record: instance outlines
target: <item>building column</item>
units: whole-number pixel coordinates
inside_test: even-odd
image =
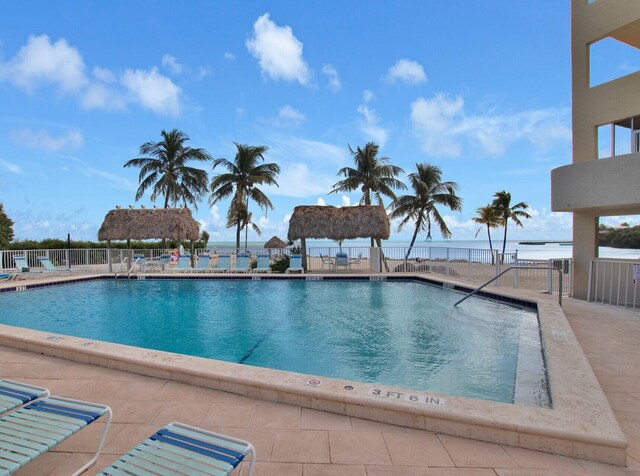
[[[587,213],[573,212],[573,256],[574,260],[573,275],[573,296],[580,299],[587,299],[589,283],[589,272],[590,262],[598,256],[598,243],[599,217]]]

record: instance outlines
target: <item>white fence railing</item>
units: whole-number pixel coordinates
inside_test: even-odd
[[[571,294],[571,259],[533,260],[519,259],[517,251],[501,254],[494,250],[416,246],[410,249],[406,247],[385,247],[375,250],[369,247],[336,247],[308,247],[306,267],[309,272],[364,272],[368,271],[397,272],[412,271],[436,273],[481,283],[489,280],[511,265],[539,267],[550,266],[561,269],[564,275],[562,294]],[[177,254],[178,250],[164,249],[133,250],[127,249],[73,249],[69,250],[0,250],[0,271],[15,271],[14,256],[25,256],[29,266],[36,270],[42,267],[37,257],[48,256],[55,266],[91,273],[107,273],[119,269],[129,271],[138,258],[142,256],[146,259],[160,261],[160,256]],[[557,294],[559,285],[557,274],[550,271],[519,269],[497,281],[498,285],[537,290]],[[213,259],[222,254],[237,255],[238,251],[247,252],[253,257],[265,254],[271,258],[271,263],[278,256],[292,254],[291,248],[277,249],[251,248],[238,250],[234,247],[219,247],[206,249],[196,249],[194,258],[203,253],[209,254]],[[155,268],[166,270],[176,266],[174,260],[167,266]],[[608,279],[612,278],[607,270]]]
[[[613,260],[597,259],[590,262],[590,275],[588,293],[588,301],[613,305],[628,308],[640,308],[640,281],[634,279],[638,268],[640,265],[637,261]]]

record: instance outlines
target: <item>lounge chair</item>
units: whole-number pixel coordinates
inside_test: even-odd
[[[183,424],[174,422],[167,425],[108,467],[102,470],[98,475],[157,475],[180,474],[189,475],[194,474],[229,475],[244,460],[247,455],[251,455],[247,476],[252,476],[256,457],[256,453],[252,444],[246,441]]]
[[[230,255],[219,255],[214,267],[212,269],[211,267],[211,272],[226,272],[230,267],[231,262]]]
[[[44,256],[39,256],[38,259],[46,272],[60,273],[60,272],[64,273],[65,272],[71,272],[71,269],[63,267],[57,267],[52,263],[48,257]]]
[[[324,268],[326,267],[330,269],[334,268],[335,264],[334,260],[330,257],[325,255],[320,254],[320,256],[322,263],[322,269],[326,269]]]
[[[300,255],[290,255],[290,264],[289,268],[285,270],[285,274],[289,274],[291,272],[295,272],[300,271],[302,275],[303,273],[304,275],[304,269],[302,266],[302,256]]]
[[[20,273],[25,273],[30,272],[32,271],[29,265],[25,256],[14,256],[14,261],[16,265],[17,271]]]
[[[256,267],[251,270],[252,273],[257,273],[262,272],[271,273],[272,271],[270,267],[270,259],[268,255],[258,255],[257,258],[257,262]]]
[[[245,253],[239,254],[238,253],[236,257],[236,262],[234,267],[229,268],[227,272],[244,273],[250,272],[250,265],[249,254]]]
[[[15,279],[17,275],[14,273],[0,273],[0,278],[1,280],[10,281]]]
[[[198,256],[198,259],[197,264],[195,270],[201,272],[209,272],[210,257],[211,256],[207,254],[203,254]]]
[[[336,254],[335,265],[336,272],[339,267],[343,267],[347,269],[349,269],[350,265],[350,262],[347,253],[340,252]]]
[[[5,379],[0,380],[0,414],[3,414],[20,406],[31,402],[40,398],[46,397],[50,395],[48,389],[23,383]]]
[[[35,401],[19,409],[8,413],[0,418],[0,471],[4,474],[11,474],[26,465],[35,458],[46,452],[93,422],[106,415],[106,423],[95,454],[92,459],[76,471],[73,475],[79,475],[96,462],[102,450],[112,417],[112,411],[108,406],[60,397],[49,396]]]
[[[180,255],[176,266],[174,269],[176,271],[192,271],[193,269],[191,266],[190,259],[191,261],[191,256],[189,255]]]

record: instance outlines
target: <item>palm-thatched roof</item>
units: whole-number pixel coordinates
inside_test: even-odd
[[[287,243],[276,236],[273,236],[272,238],[265,243],[264,248],[267,249],[267,248],[278,249],[286,248],[287,247]]]
[[[99,241],[118,240],[170,239],[180,241],[187,240],[197,241],[199,237],[199,224],[192,216],[189,208],[175,208],[163,209],[159,208],[145,209],[137,209],[128,208],[110,210],[105,217],[104,221],[98,233]]]
[[[327,206],[300,206],[296,207],[289,221],[288,239],[293,240],[304,238],[322,239],[326,238],[336,240],[364,238],[388,239],[390,234],[390,224],[389,219],[384,208],[379,206],[362,206],[339,207]]]

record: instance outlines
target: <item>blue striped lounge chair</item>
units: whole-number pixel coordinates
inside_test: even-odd
[[[284,273],[288,274],[291,272],[296,272],[298,271],[304,274],[304,270],[302,266],[302,256],[300,255],[290,255],[290,264],[289,268]]]
[[[178,258],[177,264],[174,270],[179,271],[192,271],[190,260],[191,259],[190,255],[180,255]]]
[[[30,266],[28,264],[27,260],[25,256],[14,256],[14,260],[18,272],[21,273],[38,272],[36,271],[32,271]]]
[[[206,254],[198,255],[198,259],[197,264],[195,270],[201,272],[209,272],[210,259],[210,255]]]
[[[38,399],[49,396],[49,391],[45,388],[31,385],[6,379],[0,380],[0,415],[5,413],[18,407]]]
[[[14,273],[0,273],[0,280],[9,281],[13,280],[15,279],[17,275]]]
[[[231,265],[231,260],[230,255],[226,254],[220,254],[215,264],[215,267],[211,268],[211,272],[225,272],[229,270]]]
[[[336,272],[340,267],[344,267],[345,269],[349,269],[350,267],[350,262],[347,253],[341,252],[337,253],[336,252],[335,267]]]
[[[234,273],[245,273],[250,271],[250,258],[248,253],[239,253],[236,257],[236,262],[234,267],[229,268],[227,272]]]
[[[93,457],[73,474],[75,476],[80,474],[96,462],[102,450],[112,417],[112,412],[108,406],[60,397],[49,396],[34,401],[16,410],[3,415],[0,419],[0,474],[12,474],[39,456],[43,454],[82,429],[104,416],[106,421],[96,452]]]
[[[39,261],[42,265],[46,273],[47,272],[60,273],[60,272],[64,273],[65,272],[71,272],[71,269],[62,267],[57,267],[50,261],[49,257],[45,256],[39,256],[38,259]]]
[[[272,271],[270,267],[270,259],[268,255],[258,255],[257,257],[257,261],[256,268],[251,269],[252,273],[257,273],[262,272],[271,273]]]
[[[253,445],[246,441],[211,432],[176,422],[167,425],[98,474],[111,476],[130,475],[166,475],[171,474],[194,475],[229,475],[250,454],[249,468],[246,474],[252,476],[256,455]]]

